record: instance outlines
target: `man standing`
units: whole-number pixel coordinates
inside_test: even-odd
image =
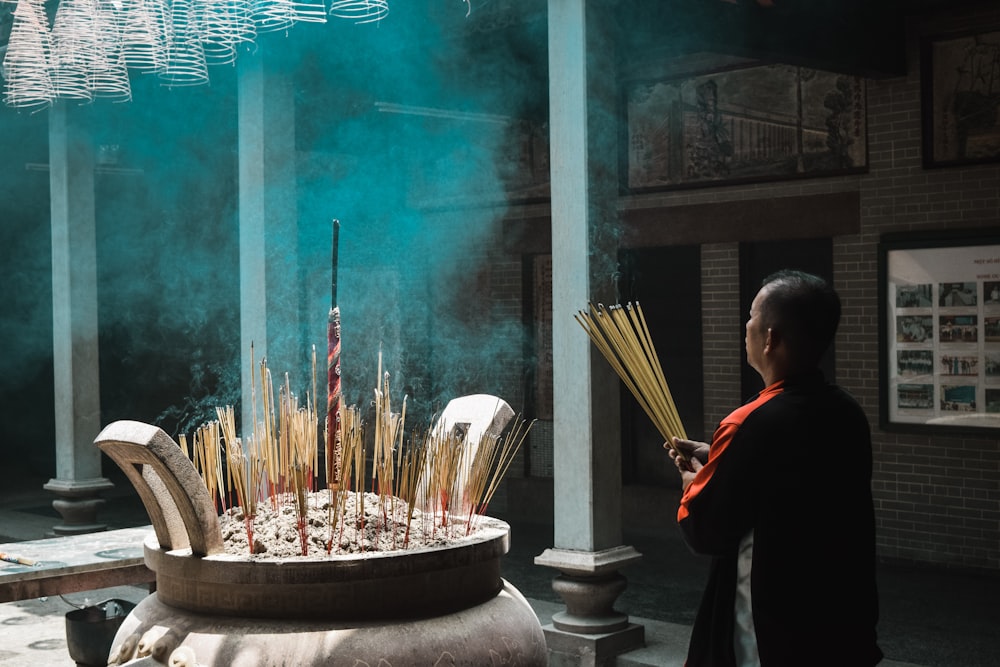
[[[783,271],[768,277],[752,302],[745,340],[748,363],[762,376],[765,389],[721,421],[710,444],[674,438],[674,446],[689,455],[689,461],[669,451],[680,472],[684,490],[678,512],[678,523],[691,550],[713,557],[709,578],[692,632],[686,667],[870,667],[882,659],[875,632],[878,614],[874,517],[871,489],[871,431],[863,410],[849,394],[824,379],[818,363],[835,336],[841,313],[839,295],[821,278],[800,272]]]

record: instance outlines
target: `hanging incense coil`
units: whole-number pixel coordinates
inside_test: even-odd
[[[123,102],[131,100],[131,89],[127,66],[122,52],[121,21],[117,8],[113,0],[97,0],[93,23],[96,35],[95,52],[89,78],[89,85],[94,96]]]
[[[13,107],[32,108],[44,108],[50,106],[55,96],[51,75],[51,35],[48,28],[42,0],[19,0],[13,14],[13,21],[7,51],[3,61],[5,85],[4,90],[5,103]]]
[[[334,0],[331,4],[329,14],[339,18],[351,19],[360,24],[378,21],[384,18],[389,13],[388,0]]]
[[[207,63],[212,65],[233,63],[237,56],[237,50],[242,43],[254,43],[256,35],[256,28],[250,14],[250,8],[247,0],[205,0],[199,20],[199,29]]]
[[[60,98],[90,101],[93,97],[90,79],[98,46],[98,37],[95,26],[96,6],[94,0],[64,0],[57,9],[51,33],[52,37],[51,72],[54,95]]]
[[[168,42],[166,66],[156,74],[168,85],[179,86],[190,86],[207,84],[209,80],[206,58],[202,42],[198,33],[197,16],[195,8],[190,0],[173,0],[172,33]]]
[[[324,0],[313,1],[297,2],[293,3],[293,8],[297,22],[327,23],[327,12]]]
[[[124,0],[122,7],[123,19],[121,29],[122,51],[127,67],[140,72],[160,72],[166,67],[167,57],[166,53],[168,39],[172,29],[170,5],[167,0]]]
[[[288,29],[293,26],[297,18],[295,4],[290,0],[250,0],[253,2],[251,14],[253,21],[257,28],[258,33],[274,32]]]

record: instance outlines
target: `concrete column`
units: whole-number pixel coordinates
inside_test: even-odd
[[[554,546],[535,558],[535,563],[559,570],[552,588],[566,601],[566,610],[553,615],[552,624],[545,627],[551,665],[610,665],[615,655],[643,644],[644,630],[612,607],[627,583],[617,570],[642,558],[634,548],[622,544],[621,456],[618,382],[573,316],[591,301],[616,302],[617,243],[620,231],[617,209],[618,178],[617,115],[611,9],[607,0],[548,0],[553,299],[554,467]]]
[[[106,526],[96,521],[97,511],[104,502],[98,494],[114,485],[101,475],[101,454],[92,442],[100,430],[100,402],[94,174],[94,155],[85,115],[87,110],[59,101],[49,111],[49,147],[53,305],[53,349],[56,458],[56,476],[43,486],[59,497],[52,504],[64,520],[52,529],[58,534],[75,534],[103,530]]]
[[[272,67],[266,54],[269,49],[264,35],[260,47],[253,53],[242,54],[239,59],[238,93],[240,298],[242,408],[242,431],[245,436],[251,434],[253,421],[250,378],[258,378],[260,362],[265,358],[274,378],[275,396],[286,372],[290,373],[292,388],[304,404],[305,391],[311,390],[310,379],[298,373],[306,359],[300,334],[297,202],[295,179],[295,113],[292,76]],[[256,397],[258,421],[262,419],[260,393]],[[320,351],[321,363],[325,364],[325,351]],[[251,365],[251,343],[253,347],[253,369]],[[316,336],[321,339],[325,332],[319,331]]]

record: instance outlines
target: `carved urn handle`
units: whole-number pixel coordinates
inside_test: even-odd
[[[193,555],[202,556],[224,552],[219,522],[213,502],[198,472],[173,439],[160,428],[143,422],[123,420],[111,423],[102,430],[95,440],[95,444],[123,470],[137,491],[149,515],[161,548],[169,551],[190,547]]]

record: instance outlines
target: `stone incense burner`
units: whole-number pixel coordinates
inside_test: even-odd
[[[94,442],[123,469],[142,499],[155,531],[144,543],[145,563],[156,573],[156,590],[132,611],[117,632],[109,657],[109,665],[235,666],[324,665],[350,667],[420,665],[546,665],[545,640],[538,619],[519,591],[500,577],[500,559],[509,549],[509,525],[483,516],[472,538],[455,545],[388,552],[327,556],[314,560],[256,560],[224,553],[217,514],[200,476],[176,443],[158,427],[134,421],[118,421],[106,427]]]

